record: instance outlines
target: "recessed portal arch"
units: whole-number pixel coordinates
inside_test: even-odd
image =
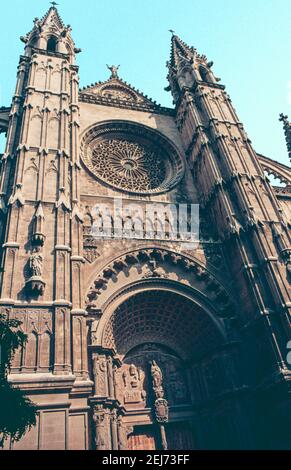
[[[162,449],[165,444],[171,449],[203,448],[209,436],[200,437],[200,418],[195,410],[196,406],[203,401],[211,400],[211,396],[232,385],[232,378],[225,366],[230,357],[225,354],[227,346],[227,337],[222,320],[215,318],[215,309],[207,305],[207,300],[199,298],[195,290],[166,279],[146,279],[117,293],[105,307],[97,328],[91,346],[96,397],[103,396],[107,386],[100,380],[100,372],[109,371],[109,385],[114,380],[115,398],[124,411],[122,425],[128,432],[122,442],[126,449],[138,449],[149,444],[155,449]],[[168,411],[165,421],[161,426],[157,409],[160,399],[168,405]],[[110,372],[112,368],[112,360],[115,365],[114,373]],[[112,359],[105,358],[112,354]]]
[[[108,398],[115,396],[116,402],[114,413],[123,414],[119,416],[120,446],[125,449],[139,449],[148,445],[158,449],[165,449],[165,438],[170,449],[209,448],[222,448],[221,434],[229,441],[234,434],[230,424],[236,411],[232,404],[226,404],[223,411],[216,397],[229,396],[237,385],[236,373],[237,368],[234,318],[235,314],[229,293],[217,277],[197,260],[171,251],[154,247],[140,249],[120,255],[110,261],[96,274],[88,289],[86,306],[91,326],[91,343],[89,347],[91,358],[91,376],[94,383],[94,393],[91,401],[95,418],[109,406]],[[101,402],[104,410],[95,407]]]
[[[207,343],[213,347],[223,343],[222,325],[215,324],[209,313],[202,307],[201,302],[195,302],[191,299],[189,294],[183,295],[170,288],[166,289],[166,282],[163,286],[151,285],[145,286],[141,289],[127,294],[127,300],[119,300],[119,304],[110,315],[104,315],[107,320],[101,335],[102,347],[115,349],[119,355],[124,356],[133,348],[147,341],[161,344],[170,347],[187,360],[200,350],[199,355],[201,355],[203,350],[208,349]]]

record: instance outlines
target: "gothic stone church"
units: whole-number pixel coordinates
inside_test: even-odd
[[[290,339],[291,249],[290,238],[291,190],[291,169],[255,151],[222,84],[212,71],[213,64],[173,33],[168,71],[169,88],[175,105],[171,108],[162,107],[121,79],[118,67],[111,66],[108,80],[80,89],[76,55],[81,51],[75,47],[70,28],[62,22],[57,10],[53,5],[42,19],[35,19],[32,31],[23,37],[24,53],[20,58],[15,94],[10,107],[0,108],[0,130],[7,135],[6,148],[1,160],[1,312],[20,321],[29,341],[14,357],[9,380],[16,386],[21,387],[38,406],[37,423],[18,444],[7,442],[7,449],[121,449],[290,449],[291,410],[290,401],[291,371],[287,363],[287,344]],[[137,237],[125,237],[133,223],[131,216],[119,216],[120,237],[102,237],[102,229],[108,234],[108,218],[104,221],[98,207],[112,207],[116,201],[137,206],[145,221],[149,205],[200,204],[200,239],[192,249],[168,230],[161,236],[161,214],[153,213],[150,234],[141,223]],[[282,116],[288,146],[291,152],[291,124]],[[283,184],[272,187],[267,175],[274,175]]]

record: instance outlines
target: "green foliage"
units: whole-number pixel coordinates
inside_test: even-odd
[[[5,441],[9,436],[12,441],[19,441],[23,436],[36,422],[36,409],[34,405],[24,394],[22,390],[15,388],[5,380],[0,380],[0,448],[3,447]]]
[[[9,370],[13,356],[18,348],[24,346],[27,340],[27,336],[18,328],[21,326],[21,322],[17,320],[7,318],[7,316],[3,314],[0,314],[0,354],[1,352],[0,359],[1,359],[0,366],[0,379],[6,377],[9,371]]]
[[[13,356],[18,348],[22,348],[25,344],[27,340],[27,336],[20,330],[21,322],[13,319],[9,319],[6,315],[1,314],[0,317],[0,407],[0,448],[2,448],[6,439],[10,437],[12,441],[19,441],[23,436],[36,422],[36,407],[25,395],[23,391],[12,386],[7,379]]]

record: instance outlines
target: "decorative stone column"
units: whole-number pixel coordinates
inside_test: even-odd
[[[96,405],[94,406],[93,407],[93,421],[95,425],[95,446],[96,450],[105,450],[106,448],[106,441],[107,441],[105,433],[105,411],[103,405]]]
[[[126,447],[125,437],[121,428],[121,421],[124,410],[120,403],[116,398],[115,375],[117,369],[121,367],[121,363],[115,355],[115,351],[111,349],[107,349],[100,346],[90,346],[89,351],[92,363],[92,370],[94,385],[93,396],[89,399],[92,411],[93,420],[95,427],[95,446],[96,450],[118,450]]]
[[[123,417],[120,415],[117,420],[118,424],[118,428],[117,426],[118,432],[118,436],[119,450],[127,450],[127,444],[128,434],[133,431],[133,427],[131,428],[124,426],[123,421]]]
[[[118,428],[118,413],[116,408],[114,408],[111,412],[110,419],[111,417],[111,426],[112,444],[112,450],[119,450]]]
[[[168,402],[164,397],[163,378],[162,372],[160,368],[156,362],[152,360],[151,364],[151,368],[152,386],[155,398],[154,409],[156,422],[157,422],[160,430],[161,442],[163,451],[168,449],[167,437],[166,434],[165,425],[168,421],[169,417]]]
[[[108,381],[108,385],[109,397],[111,398],[115,398],[115,392],[114,381],[113,372],[114,374],[113,366],[113,362],[112,357],[109,356],[107,359],[107,363]]]

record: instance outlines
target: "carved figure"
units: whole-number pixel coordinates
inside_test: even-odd
[[[161,369],[159,367],[156,362],[156,361],[153,360],[151,363],[151,372],[153,383],[153,387],[158,389],[162,387],[163,378]]]
[[[130,377],[130,383],[132,388],[137,388],[139,383],[139,378],[138,371],[135,365],[132,364],[129,369]]]
[[[39,250],[40,250],[39,246],[38,248],[35,248],[33,253],[30,257],[29,265],[30,265],[31,272],[33,277],[40,277],[42,276],[43,264],[43,257]]]
[[[118,71],[120,67],[120,65],[116,66],[112,65],[113,66],[108,66],[107,64],[107,68],[111,71],[111,78],[118,78]]]

